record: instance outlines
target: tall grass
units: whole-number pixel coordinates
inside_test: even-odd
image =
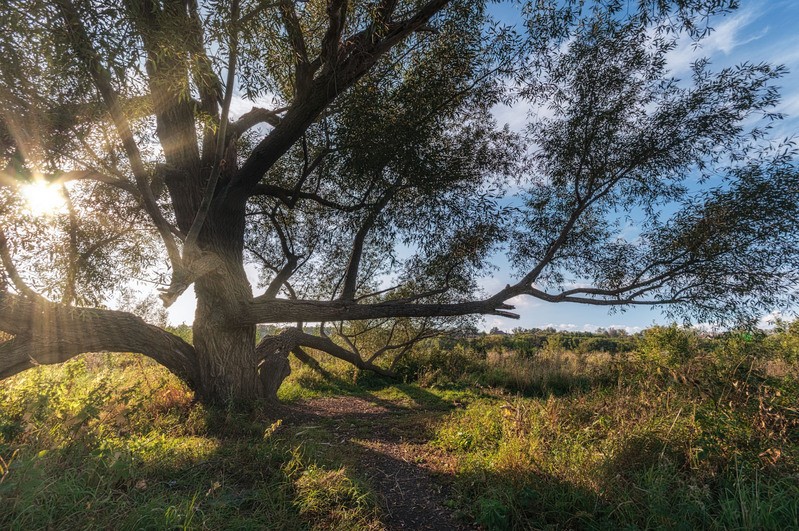
[[[799,394],[794,366],[782,359],[779,372],[773,369],[779,360],[728,338],[704,346],[671,337],[674,341],[652,342],[639,353],[614,355],[581,353],[545,348],[533,356],[516,356],[511,352],[487,353],[479,377],[505,389],[496,396],[473,401],[465,410],[454,413],[439,429],[434,444],[458,457],[460,463],[456,481],[459,505],[475,521],[489,529],[585,528],[590,529],[653,528],[783,529],[799,527],[799,411],[795,408]]]

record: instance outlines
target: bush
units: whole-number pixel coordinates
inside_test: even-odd
[[[464,381],[473,381],[475,375],[483,373],[486,367],[485,354],[473,348],[471,344],[466,342],[459,342],[455,343],[445,338],[427,340],[416,346],[414,350],[398,362],[396,370],[406,381],[418,381],[422,386],[447,385]]]
[[[697,332],[693,329],[682,327],[673,324],[669,326],[654,326],[644,331],[639,345],[640,353],[651,360],[668,365],[677,365],[698,354],[700,342]]]
[[[792,364],[799,364],[799,318],[789,323],[782,321],[777,321],[774,332],[765,339],[764,343],[768,346],[775,357]]]

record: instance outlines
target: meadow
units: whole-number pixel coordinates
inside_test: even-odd
[[[325,375],[298,363],[279,393],[283,404],[242,410],[203,407],[183,384],[152,361],[137,355],[86,354],[59,367],[38,367],[0,383],[0,528],[5,529],[422,529],[799,529],[799,324],[791,322],[769,332],[732,332],[712,338],[677,326],[652,328],[637,336],[535,332],[426,340],[397,365],[404,381],[386,380],[317,354]]]

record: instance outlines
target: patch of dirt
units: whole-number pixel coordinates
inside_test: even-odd
[[[440,531],[478,529],[456,520],[446,503],[449,496],[451,479],[455,474],[456,463],[454,458],[428,445],[429,435],[435,422],[443,413],[400,407],[390,402],[352,397],[318,398],[285,408],[285,421],[290,424],[323,423],[330,428],[343,452],[349,452],[348,456],[355,467],[370,483],[380,499],[385,515],[383,522],[387,530],[433,530]]]

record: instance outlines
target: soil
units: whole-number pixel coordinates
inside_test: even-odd
[[[365,478],[377,494],[384,513],[383,522],[387,530],[465,530],[477,528],[456,519],[452,509],[448,505],[455,468],[454,458],[428,445],[434,424],[447,412],[437,409],[432,411],[417,407],[404,407],[388,402],[351,397],[335,397],[310,400],[286,408],[284,422],[294,425],[322,424],[334,434],[335,444],[361,477]]]

